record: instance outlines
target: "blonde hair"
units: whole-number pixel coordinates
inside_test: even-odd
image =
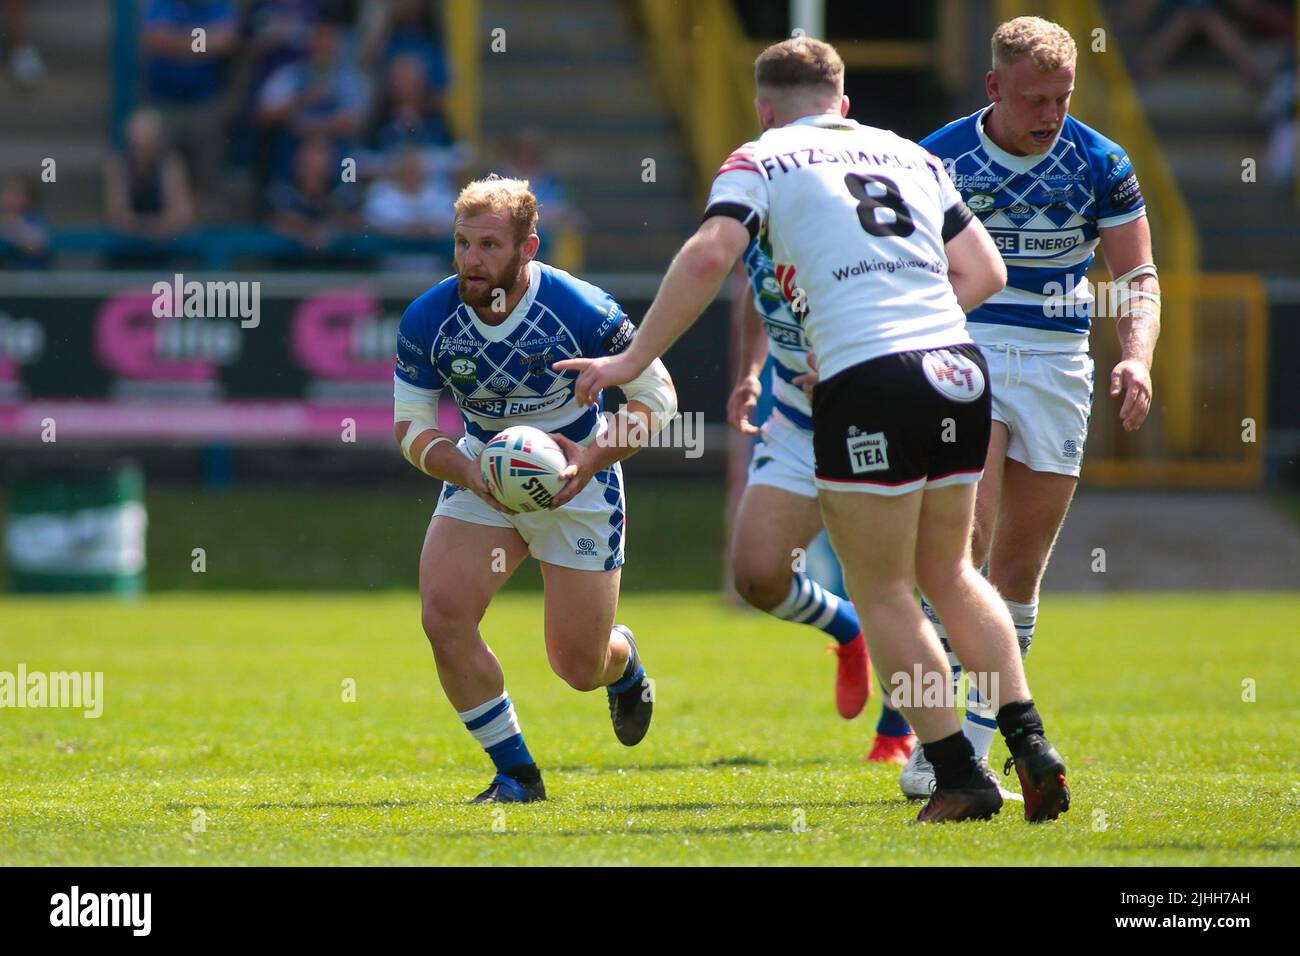
[[[754,77],[756,86],[774,88],[811,87],[824,87],[837,92],[842,90],[844,63],[835,48],[829,44],[811,37],[801,36],[771,45],[761,52],[754,62]]]
[[[1023,16],[1005,22],[998,26],[991,37],[993,67],[1016,64],[1026,57],[1031,58],[1039,71],[1050,72],[1075,62],[1077,50],[1075,42],[1067,30],[1055,22],[1032,16]]]
[[[512,223],[516,243],[521,243],[536,231],[539,218],[538,203],[527,180],[504,178],[494,173],[468,184],[460,192],[455,203],[455,216],[457,220],[487,212],[505,212]]]

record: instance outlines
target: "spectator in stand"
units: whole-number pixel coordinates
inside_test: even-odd
[[[358,188],[355,184],[342,182],[337,153],[326,135],[317,135],[303,141],[294,158],[292,179],[278,181],[272,185],[269,196],[270,226],[276,232],[298,241],[304,253],[326,253],[340,236],[355,231],[358,225],[354,198]]]
[[[379,266],[387,271],[430,272],[448,268],[447,252],[450,248],[454,225],[454,208],[457,192],[453,184],[443,177],[429,175],[420,151],[413,147],[406,147],[398,154],[393,175],[374,183],[368,190],[363,211],[364,224],[374,231],[387,236],[431,241],[444,240],[447,248],[441,255],[432,251],[392,253],[384,257]]]
[[[6,49],[9,71],[16,82],[23,86],[30,87],[36,85],[45,75],[44,62],[35,47],[31,44],[27,28],[27,0],[4,0]]]
[[[565,226],[580,230],[584,227],[583,217],[570,205],[566,189],[560,181],[546,166],[546,139],[542,131],[532,128],[523,128],[510,140],[508,147],[508,159],[502,176],[527,180],[548,222],[552,227]]]
[[[23,177],[14,175],[6,178],[0,185],[0,264],[10,264],[22,267],[40,267],[48,263],[49,233],[43,217],[37,208],[35,191],[30,181]]]
[[[315,23],[311,29],[307,59],[282,66],[269,76],[260,93],[257,114],[258,122],[275,136],[272,147],[272,175],[277,178],[287,178],[296,167],[294,156],[300,143],[309,138],[324,137],[337,149],[351,149],[367,123],[370,101],[370,82],[349,61],[345,52],[344,24],[328,18]]]
[[[443,41],[439,5],[431,0],[373,0],[366,8],[367,20],[363,26],[362,63],[371,72],[382,75],[396,57],[417,56],[424,66],[433,108],[441,114],[449,77]]]
[[[243,33],[243,57],[237,84],[239,109],[233,131],[235,143],[235,160],[242,167],[251,168],[256,190],[263,193],[270,177],[271,154],[271,137],[256,122],[259,96],[268,78],[280,68],[307,59],[312,26],[319,19],[322,0],[251,0],[244,18]]]
[[[128,239],[122,255],[132,258],[137,253],[148,258],[157,258],[168,242],[190,228],[195,220],[194,201],[183,159],[165,143],[161,115],[157,110],[147,108],[138,110],[129,117],[125,130],[125,147],[122,153],[110,155],[105,164],[106,217],[109,227]],[[114,262],[123,262],[120,256]]]
[[[194,186],[208,218],[220,218],[224,215],[223,168],[227,147],[227,123],[226,70],[238,45],[238,16],[232,0],[148,0],[140,43],[145,60],[146,98],[159,112],[170,138],[194,176]],[[194,34],[195,29],[204,31],[197,39]]]
[[[370,138],[371,153],[366,168],[367,175],[390,175],[394,169],[397,156],[410,146],[419,149],[429,176],[454,177],[467,162],[466,150],[454,143],[438,106],[439,98],[430,90],[424,65],[418,56],[402,55],[392,60],[388,67],[383,95],[377,111],[375,126]]]
[[[1270,179],[1277,182],[1289,182],[1296,178],[1297,128],[1297,67],[1296,54],[1292,49],[1279,69],[1261,108],[1261,115],[1269,124],[1269,140],[1264,169]]]

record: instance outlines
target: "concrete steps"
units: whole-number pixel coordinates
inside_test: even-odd
[[[536,9],[497,0],[485,0],[481,22],[487,33],[499,27],[505,31],[506,52],[483,54],[482,129],[488,142],[505,140],[522,126],[538,127],[550,137],[548,163],[565,184],[575,206],[587,220],[587,267],[593,271],[661,270],[699,219],[691,192],[692,171],[673,117],[662,103],[623,4],[613,0],[578,0],[549,8],[543,17]],[[655,159],[656,183],[641,180],[644,159]]]
[[[1211,60],[1200,61],[1193,56],[1138,88],[1148,117],[1190,205],[1201,234],[1204,269],[1248,270],[1276,274],[1295,274],[1300,255],[1300,210],[1290,189],[1264,181],[1263,165],[1269,128],[1260,113],[1261,99],[1231,70]],[[1242,182],[1243,159],[1256,159],[1256,182]]]
[[[0,160],[0,173],[38,177],[46,157],[56,160],[56,182],[39,184],[39,197],[45,215],[56,224],[86,224],[101,221],[103,162],[108,150],[111,59],[110,44],[111,4],[102,0],[42,0],[28,5],[29,30],[46,66],[46,77],[33,89],[19,88],[6,78],[0,92],[0,130],[4,131]]]

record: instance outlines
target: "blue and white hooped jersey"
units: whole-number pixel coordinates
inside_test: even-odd
[[[500,325],[486,325],[458,295],[458,278],[452,275],[413,301],[404,314],[399,327],[394,395],[398,400],[435,402],[443,388],[450,388],[464,419],[470,450],[476,454],[497,432],[514,425],[527,424],[547,432],[557,432],[582,445],[591,442],[607,428],[599,403],[584,409],[573,400],[577,372],[558,372],[552,367],[555,362],[574,357],[601,357],[620,353],[630,345],[636,328],[613,297],[599,288],[551,266],[531,261],[529,288],[510,315]]]
[[[811,408],[802,388],[793,384],[794,378],[810,371],[807,359],[809,348],[802,324],[783,296],[765,236],[761,234],[751,242],[743,256],[755,306],[766,330],[773,370],[772,393],[775,408],[798,427],[812,431]]]
[[[1052,351],[1086,351],[1094,296],[1085,277],[1099,240],[1099,227],[1117,226],[1145,216],[1145,205],[1131,161],[1120,146],[1068,114],[1053,148],[1043,155],[1014,156],[999,147],[988,137],[983,125],[990,106],[934,132],[920,144],[941,159],[971,212],[981,220],[1001,252],[1009,273],[1007,286],[967,316],[971,336],[980,345],[1008,344],[1030,349]]]

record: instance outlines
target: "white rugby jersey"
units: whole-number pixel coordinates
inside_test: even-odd
[[[752,237],[767,233],[782,294],[802,316],[802,323],[824,379],[847,368],[887,354],[970,342],[964,315],[948,280],[944,243],[965,228],[972,216],[939,161],[918,145],[895,134],[831,114],[817,114],[768,131],[728,156],[714,181],[704,216],[729,215],[746,225]]]

